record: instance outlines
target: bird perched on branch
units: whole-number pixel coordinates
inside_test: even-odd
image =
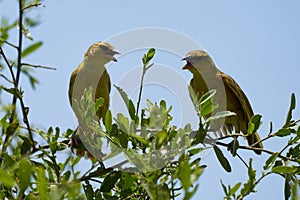
[[[251,118],[254,114],[252,109],[250,103],[245,94],[233,78],[219,70],[207,52],[200,50],[196,50],[188,53],[184,59],[187,63],[183,68],[189,70],[193,74],[193,78],[190,82],[190,84],[196,94],[198,99],[200,99],[202,95],[212,89],[214,89],[217,91],[214,97],[215,102],[219,104],[219,106],[216,110],[216,112],[224,110],[227,110],[235,113],[237,115],[227,116],[223,122],[219,124],[213,124],[213,128],[224,134],[228,134],[233,133],[233,128],[237,134],[241,131],[245,135],[247,134],[248,124]],[[256,142],[260,141],[260,136],[256,132],[246,137],[249,145],[255,144]],[[253,147],[263,148],[262,143],[258,143]],[[261,151],[255,149],[255,153],[261,154]]]
[[[104,124],[105,122],[105,116],[107,111],[109,107],[109,96],[111,88],[111,84],[109,75],[104,65],[111,61],[117,62],[117,59],[113,56],[120,53],[113,49],[115,48],[113,46],[105,42],[96,42],[88,48],[87,52],[84,55],[84,59],[80,64],[73,72],[70,79],[68,95],[69,97],[69,101],[76,116],[79,122],[79,127],[84,124],[84,118],[82,118],[82,114],[79,110],[75,108],[76,103],[78,104],[83,96],[85,91],[92,88],[92,96],[94,102],[101,97],[104,101],[103,105],[96,108],[96,117],[98,122],[101,118]],[[71,141],[71,147],[77,148],[82,143],[78,137],[76,137],[76,133],[73,133]],[[78,132],[78,130],[74,132]]]

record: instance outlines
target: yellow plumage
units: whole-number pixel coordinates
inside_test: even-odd
[[[111,88],[111,84],[109,75],[105,67],[105,64],[111,61],[117,61],[114,57],[115,54],[119,54],[111,45],[105,42],[97,42],[91,45],[87,51],[84,55],[84,59],[81,63],[73,72],[70,78],[68,95],[70,104],[79,122],[79,127],[84,124],[85,124],[82,118],[82,114],[76,109],[74,108],[76,100],[79,103],[84,94],[84,91],[92,87],[92,93],[93,101],[96,102],[100,97],[104,99],[104,104],[100,107],[96,108],[96,116],[91,117],[97,117],[98,122],[101,118],[105,123],[105,116],[107,111],[109,107],[109,96]],[[80,148],[84,149],[82,143],[78,137],[74,133],[71,141],[71,148]]]
[[[187,61],[187,63],[182,69],[187,69],[194,75],[190,83],[191,86],[200,99],[202,95],[212,89],[216,89],[217,92],[214,98],[216,102],[220,105],[216,112],[220,111],[223,109],[236,113],[236,115],[232,116],[226,117],[224,122],[221,124],[215,124],[213,128],[218,129],[225,134],[232,133],[234,128],[236,133],[242,132],[243,134],[247,134],[248,124],[251,118],[254,114],[252,108],[248,99],[245,94],[239,86],[232,77],[220,71],[215,65],[213,61],[210,57],[205,51],[198,50],[187,53],[189,54],[183,59]],[[249,145],[251,145],[261,140],[257,132],[251,135],[246,137]],[[259,143],[254,146],[258,148],[263,148],[262,143]],[[254,151],[259,155],[262,151]]]

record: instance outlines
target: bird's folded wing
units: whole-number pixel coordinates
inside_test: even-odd
[[[222,72],[220,72],[220,77],[221,75],[222,79],[226,85],[230,88],[239,101],[245,114],[246,114],[246,117],[250,120],[251,118],[254,114],[249,101],[245,94],[239,86],[234,80],[234,79],[227,75]]]

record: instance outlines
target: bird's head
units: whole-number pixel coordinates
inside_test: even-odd
[[[114,49],[114,47],[108,43],[104,42],[97,42],[92,45],[91,45],[87,51],[84,55],[84,59],[88,59],[94,62],[100,62],[104,64],[105,64],[111,61],[117,62],[117,59],[113,56],[120,53]]]
[[[183,70],[187,69],[191,71],[193,73],[197,71],[199,72],[197,73],[205,73],[213,71],[216,69],[215,65],[208,53],[202,50],[194,50],[196,51],[191,51],[186,54],[186,56],[181,60],[185,60],[187,62],[185,66],[183,66]]]

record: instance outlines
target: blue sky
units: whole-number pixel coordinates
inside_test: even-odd
[[[136,0],[126,1],[99,1],[95,0],[83,1],[49,0],[43,2],[43,6],[30,13],[30,15],[40,17],[42,24],[31,31],[36,41],[42,40],[45,44],[38,52],[27,58],[26,62],[30,62],[55,67],[57,71],[49,71],[40,69],[35,72],[36,77],[41,81],[35,92],[29,88],[27,80],[21,80],[25,87],[25,102],[30,108],[30,120],[36,127],[44,129],[50,126],[59,126],[64,130],[68,128],[75,128],[77,124],[67,99],[67,91],[70,74],[82,60],[83,54],[91,44],[97,41],[102,41],[129,30],[146,27],[158,27],[164,29],[173,30],[194,40],[210,53],[220,69],[235,78],[247,95],[255,112],[263,115],[263,123],[260,132],[261,137],[266,136],[269,130],[269,122],[273,121],[274,131],[281,126],[285,119],[291,93],[295,92],[296,98],[300,98],[299,82],[300,12],[300,2],[296,0],[281,1],[277,0],[251,1],[230,0],[226,1],[215,0],[203,1],[190,0],[186,1],[160,1],[156,0],[145,2]],[[234,171],[228,175],[221,167],[212,152],[202,161],[209,166],[200,179],[200,186],[197,194],[203,199],[221,199],[223,195],[220,179],[226,184],[232,184],[246,180],[246,170],[238,159],[230,159]],[[140,59],[146,50],[138,50],[120,56],[119,62],[107,67],[114,83],[120,83],[121,77],[129,71],[141,65]],[[283,199],[283,180],[277,176],[273,175],[260,183],[257,194],[252,195],[247,199],[274,199],[274,195],[279,199]],[[159,51],[153,61],[167,67],[183,77],[186,83],[177,81],[180,86],[188,83],[191,76],[187,71],[180,71],[183,64],[180,60],[184,55],[174,55],[169,52]],[[172,104],[174,108],[174,122],[180,124],[182,113],[175,108],[178,102],[171,91],[150,85],[145,88],[145,97],[158,101],[163,98]],[[1,16],[6,16],[11,19],[17,17],[17,1],[1,0]],[[240,151],[245,158],[254,157],[254,165],[259,169],[268,155],[257,156],[253,153]],[[279,140],[273,140],[264,144],[266,148],[276,151],[284,144]],[[300,118],[298,107],[294,116]],[[151,43],[151,38],[144,39]],[[137,96],[133,91],[132,98]],[[117,48],[119,44],[112,44]]]

